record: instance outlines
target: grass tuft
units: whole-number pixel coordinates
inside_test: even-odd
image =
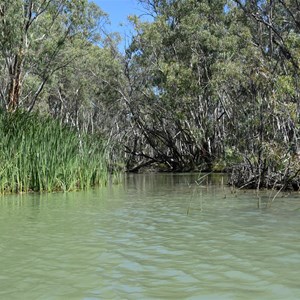
[[[61,125],[60,122],[47,117],[20,111],[14,113],[0,112],[0,193],[16,193],[34,191],[38,192],[67,191],[87,188],[93,186],[106,184],[109,176],[107,169],[107,154],[103,140],[98,136],[91,136],[84,134],[80,134],[75,130],[65,125]]]

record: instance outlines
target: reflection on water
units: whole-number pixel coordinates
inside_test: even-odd
[[[206,177],[199,185],[195,184],[198,175],[188,174],[148,174],[144,175],[129,175],[123,185],[82,192],[0,197],[0,299],[284,299],[300,299],[300,217],[300,202],[298,193],[278,197],[270,209],[257,209],[257,197],[254,191],[233,191],[224,185],[224,177],[220,175]],[[270,197],[269,192],[261,193],[262,201],[267,201]]]

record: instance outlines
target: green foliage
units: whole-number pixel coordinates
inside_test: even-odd
[[[275,91],[279,94],[277,95],[289,95],[293,96],[296,94],[294,82],[294,78],[292,76],[288,75],[282,75],[277,78],[276,85],[277,90]]]
[[[78,133],[69,127],[47,117],[42,117],[36,114],[30,114],[19,111],[15,113],[0,112],[0,158],[1,162],[0,177],[0,193],[37,191],[41,192],[45,191],[49,192],[54,191],[68,191],[78,189],[84,189],[92,186],[106,184],[108,179],[107,162],[107,154],[103,140],[96,135],[92,136]]]
[[[13,1],[3,0],[0,6],[0,51],[0,99],[3,107],[7,107],[8,99],[19,99],[19,106],[28,110],[33,108],[41,113],[50,115],[80,132],[101,134],[108,142],[110,160],[119,168],[123,168],[125,162],[127,169],[136,170],[152,164],[165,170],[184,171],[199,169],[209,169],[220,170],[236,163],[247,161],[262,170],[265,163],[280,170],[292,159],[296,158],[300,148],[299,98],[300,94],[299,79],[300,47],[298,14],[299,8],[297,1],[256,1],[222,0],[204,1],[188,0],[173,1],[159,0],[141,0],[154,20],[143,22],[136,16],[129,17],[136,31],[125,55],[119,53],[117,46],[119,38],[116,34],[108,34],[104,39],[97,29],[101,21],[106,21],[106,15],[94,4],[86,0],[38,1]],[[55,186],[72,175],[61,171]],[[275,160],[282,161],[284,165],[276,164]],[[279,148],[278,152],[272,150],[272,146]],[[72,186],[80,185],[77,180]],[[283,149],[289,149],[287,155]]]
[[[46,84],[52,75],[59,70],[63,69],[76,60],[81,51],[92,43],[100,43],[100,37],[98,29],[100,23],[106,16],[98,6],[85,0],[44,1],[40,0],[32,1],[26,0],[9,1],[5,0],[0,3],[0,65],[1,69],[0,84],[1,99],[3,103],[2,107],[13,110],[19,107],[32,109]]]
[[[275,1],[204,1],[186,0],[178,1],[142,0],[154,18],[153,22],[142,22],[133,16],[132,20],[136,28],[136,34],[130,47],[127,51],[130,74],[129,78],[132,89],[130,110],[134,116],[132,122],[140,136],[141,144],[134,142],[135,152],[144,157],[160,163],[164,161],[171,170],[185,170],[189,168],[208,168],[219,170],[248,159],[262,170],[263,161],[273,165],[274,158],[264,145],[275,145],[280,149],[289,149],[292,143],[299,149],[299,100],[299,26],[295,1],[281,1],[275,5]]]

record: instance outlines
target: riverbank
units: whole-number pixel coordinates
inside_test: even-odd
[[[187,172],[184,170],[174,172],[169,170],[166,165],[162,164],[142,164],[128,171],[128,173],[191,173],[195,172],[211,174],[228,174],[228,185],[241,189],[265,189],[285,191],[300,191],[300,169],[299,160],[295,157],[290,156],[286,164],[276,165],[270,161],[268,165],[265,161],[261,166],[256,163],[251,163],[251,161],[236,163],[232,162],[228,164],[223,160],[224,164],[214,164],[215,168],[210,168],[190,170]]]
[[[46,192],[80,190],[99,185],[105,185],[109,178],[110,173],[115,172],[117,165],[111,166],[106,143],[99,135],[91,134],[85,134],[50,117],[22,111],[11,113],[1,111],[0,116],[0,193]],[[189,172],[199,172],[228,173],[228,184],[237,188],[254,189],[292,190],[299,191],[300,187],[300,165],[298,157],[289,152],[282,158],[267,156],[267,158],[259,160],[254,158],[241,160],[242,155],[236,156],[241,161],[226,158],[222,158],[198,169],[190,169]],[[187,172],[187,170],[170,170],[170,164],[148,160],[137,164],[126,171],[143,173],[152,172],[158,173],[165,172]],[[121,157],[121,154],[114,158],[126,161],[126,157]],[[119,174],[123,171],[124,167],[119,167]]]

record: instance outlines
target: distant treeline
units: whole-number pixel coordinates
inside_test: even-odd
[[[145,22],[134,16],[130,17],[136,32],[124,54],[118,50],[119,34],[104,34],[104,27],[107,17],[96,5],[86,0],[36,0],[2,0],[0,6],[0,103],[3,109],[13,114],[20,109],[49,116],[75,129],[78,134],[96,134],[105,140],[109,169],[120,169],[137,172],[146,168],[177,172],[198,170],[231,172],[231,184],[241,187],[255,188],[298,189],[300,164],[299,156],[300,70],[300,2],[295,0],[286,1],[190,0],[139,0],[140,4],[153,20]]]

